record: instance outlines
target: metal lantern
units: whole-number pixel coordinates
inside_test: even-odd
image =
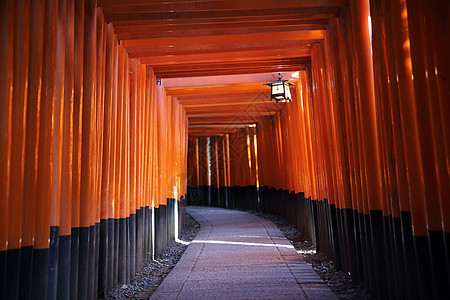
[[[296,85],[292,83],[291,83],[287,80],[282,80],[282,76],[280,72],[278,75],[278,79],[279,80],[268,83],[263,84],[266,85],[271,86],[271,101],[273,98],[277,102],[287,100],[292,101],[292,99],[289,86]]]

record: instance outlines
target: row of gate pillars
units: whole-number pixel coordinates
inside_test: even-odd
[[[281,216],[296,227],[318,250],[323,253],[334,262],[336,268],[349,273],[354,283],[364,289],[367,295],[373,297],[381,299],[390,297],[394,295],[396,299],[420,297],[415,292],[419,285],[432,287],[431,276],[427,278],[422,277],[424,282],[418,282],[412,269],[415,263],[414,247],[426,244],[426,241],[419,241],[417,237],[413,237],[410,213],[403,212],[402,219],[382,215],[381,211],[372,211],[367,215],[351,209],[340,209],[326,199],[320,201],[305,197],[303,193],[294,193],[287,190],[264,187],[249,186],[245,187],[224,187],[224,194],[228,196],[225,201],[219,196],[217,201],[216,195],[221,195],[220,190],[210,186],[188,186],[187,205],[197,205],[237,209],[251,210]],[[402,248],[401,240],[385,235],[392,230],[400,236],[403,230],[403,236],[408,237],[402,242],[408,245],[406,254],[398,250]],[[391,272],[381,272],[387,267],[397,270],[398,275]],[[445,280],[444,275],[440,280]],[[445,290],[440,291],[445,295]]]
[[[52,227],[49,249],[39,250],[29,247],[1,252],[0,260],[7,262],[7,267],[8,276],[1,278],[1,299],[95,299],[104,295],[118,284],[129,284],[142,266],[152,260],[160,258],[170,242],[178,238],[177,234],[181,232],[185,222],[186,206],[185,196],[179,201],[172,199],[167,199],[167,205],[161,205],[156,208],[143,207],[127,218],[115,219],[104,219],[90,227],[73,228],[71,234],[67,236],[59,236],[57,227]],[[19,280],[13,280],[15,273]],[[20,260],[20,268],[15,267]]]

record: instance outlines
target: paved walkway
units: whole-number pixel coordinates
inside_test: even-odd
[[[206,207],[188,207],[187,212],[200,223],[201,227],[196,237],[188,247],[178,263],[150,299],[301,299],[337,299],[311,267],[307,264],[283,235],[272,222],[240,211]]]

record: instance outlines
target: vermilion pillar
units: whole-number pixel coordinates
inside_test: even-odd
[[[30,20],[29,15],[30,9],[30,5],[29,1],[16,1],[14,4],[14,11],[13,18],[14,22],[13,37],[13,44],[14,50],[12,71],[10,74],[12,81],[11,125],[10,161],[8,163],[10,180],[9,185],[8,198],[7,216],[5,216],[9,221],[7,226],[8,236],[8,252],[6,264],[6,283],[8,286],[8,293],[7,297],[17,297],[19,290],[19,271],[18,264],[20,267],[19,252],[21,245],[23,202],[18,200],[23,198],[25,142],[26,132],[26,121],[27,103],[26,99],[28,82],[29,38],[29,26]]]
[[[39,120],[40,102],[41,96],[40,91],[42,80],[43,41],[44,11],[44,1],[32,1],[30,10],[34,12],[30,14],[30,44],[33,49],[33,54],[29,58],[27,99],[26,142],[25,152],[24,183],[23,206],[22,235],[22,242],[20,271],[21,275],[20,280],[22,284],[19,293],[19,298],[24,298],[31,297],[32,276],[30,275],[32,271],[32,247],[34,243],[35,231],[35,214],[37,171],[37,161],[39,129]]]
[[[38,276],[33,276],[32,295],[47,295],[48,275],[47,269],[49,261],[48,254],[50,230],[50,215],[52,175],[52,171],[53,131],[56,74],[55,63],[56,65],[57,21],[58,12],[57,5],[57,1],[48,0],[45,5],[44,30],[44,38],[41,100],[40,111],[38,163],[37,172],[37,189],[35,239],[33,258],[33,273]]]

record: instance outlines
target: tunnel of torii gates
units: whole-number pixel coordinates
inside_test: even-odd
[[[159,256],[183,225],[186,203],[255,210],[281,215],[297,226],[319,250],[328,256],[374,299],[449,299],[450,198],[449,193],[449,1],[392,0],[236,1],[208,0],[195,1],[167,0],[1,0],[0,16],[0,299],[93,299],[119,284],[129,283],[144,263]],[[275,80],[278,72],[291,82],[292,101],[270,102],[270,88],[262,84]]]

